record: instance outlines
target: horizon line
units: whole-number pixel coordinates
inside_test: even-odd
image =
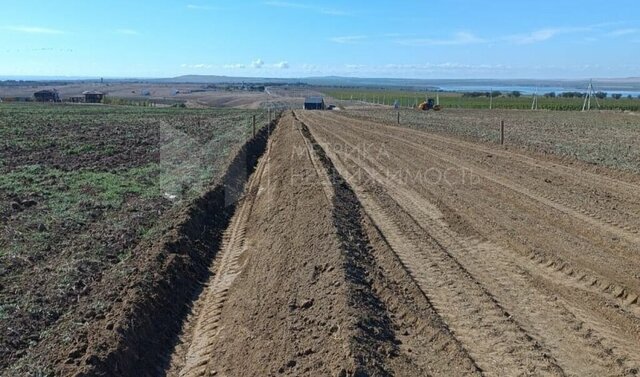
[[[398,77],[352,76],[330,75],[290,77],[246,76],[213,75],[199,74],[186,74],[175,76],[102,76],[48,75],[0,75],[0,82],[7,81],[26,81],[30,80],[39,81],[61,81],[68,80],[72,81],[89,80],[166,80],[177,79],[189,77],[243,79],[280,80],[295,80],[332,78],[341,79],[382,80],[404,80],[427,81],[447,80],[470,81],[537,81],[556,81],[609,80],[628,80],[635,79],[640,80],[640,76],[597,77],[586,77],[564,78],[555,77],[545,78],[524,77],[508,78],[483,77],[475,78],[446,77],[436,78]]]

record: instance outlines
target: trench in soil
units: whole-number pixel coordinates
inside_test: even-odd
[[[169,241],[159,246],[163,250],[157,255],[162,267],[160,271],[155,271],[151,281],[138,296],[132,299],[126,314],[121,315],[128,323],[117,324],[111,332],[116,339],[89,345],[78,376],[123,375],[155,376],[164,374],[170,363],[170,356],[179,340],[179,335],[195,301],[203,290],[203,285],[210,277],[209,267],[221,246],[223,233],[228,226],[248,180],[266,149],[269,136],[278,123],[277,119],[262,128],[241,149],[232,161],[220,183],[190,205],[186,218]]]
[[[399,353],[399,344],[389,312],[382,299],[376,292],[374,280],[378,269],[372,246],[365,229],[365,218],[361,205],[352,189],[340,175],[323,149],[316,141],[304,123],[300,122],[302,135],[308,141],[320,163],[319,169],[324,169],[330,181],[332,222],[340,245],[345,282],[348,289],[348,303],[351,315],[348,334],[349,357],[352,363],[347,373],[351,376],[389,376],[393,374],[388,362],[388,357]],[[207,374],[209,363],[213,361],[197,357],[195,363],[190,363],[186,375],[193,375]],[[197,335],[192,333],[191,342]],[[206,331],[198,336],[207,336]]]
[[[349,298],[350,304],[357,314],[356,323],[356,332],[350,344],[355,364],[354,376],[367,375],[388,376],[392,375],[385,365],[386,354],[394,354],[398,352],[398,341],[386,306],[373,289],[373,278],[376,270],[376,261],[372,253],[373,248],[364,229],[362,207],[353,190],[339,173],[323,149],[317,142],[305,124],[301,122],[303,136],[308,139],[329,177],[333,191],[333,222],[340,242],[344,260],[345,277],[350,287]]]

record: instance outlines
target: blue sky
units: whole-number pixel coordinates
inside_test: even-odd
[[[620,0],[610,3],[590,0],[572,1],[459,0],[421,1],[321,1],[289,0],[285,1],[177,0],[132,1],[116,0],[96,1],[0,0],[0,76],[19,75],[37,75],[111,77],[167,77],[188,74],[277,77],[297,77],[335,75],[367,77],[446,78],[572,78],[640,76],[640,8],[636,0]]]

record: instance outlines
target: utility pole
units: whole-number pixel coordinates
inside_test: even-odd
[[[585,94],[585,99],[583,103],[583,106],[582,111],[589,110],[591,110],[591,100],[594,96],[598,109],[600,109],[600,105],[593,86],[592,80],[591,78],[588,88],[586,96]]]
[[[490,105],[489,109],[492,110],[493,94],[493,90],[491,87],[490,92]]]

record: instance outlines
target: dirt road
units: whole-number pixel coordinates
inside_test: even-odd
[[[220,254],[212,266],[212,277],[197,304],[176,350],[168,374],[177,376],[298,375],[483,375],[497,376],[516,375],[593,376],[638,374],[640,366],[640,187],[612,174],[598,174],[542,156],[521,153],[354,118],[332,112],[299,112],[283,117],[233,219]]]

